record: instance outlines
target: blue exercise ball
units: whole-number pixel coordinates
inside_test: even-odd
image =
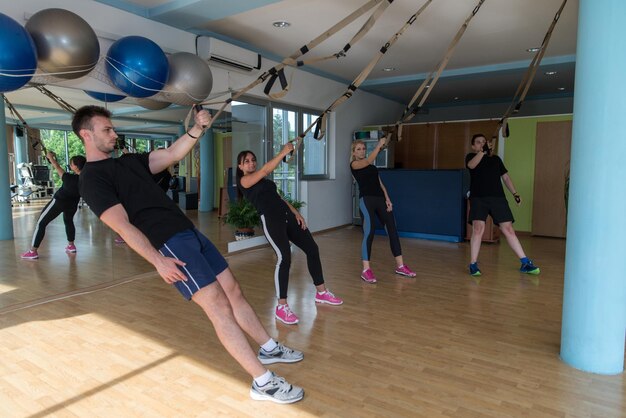
[[[102,101],[106,103],[110,103],[119,101],[124,99],[126,96],[107,93],[106,93],[84,90],[85,93],[91,97],[97,100]]]
[[[39,11],[30,17],[25,27],[32,37],[36,47],[39,69],[63,79],[75,79],[87,75],[98,63],[100,55],[100,45],[96,34],[89,24],[81,17],[74,13],[64,9],[52,8]]]
[[[33,76],[37,67],[37,58],[35,45],[27,30],[16,21],[4,14],[0,13],[0,93],[13,91],[18,89],[25,85]]]
[[[167,57],[158,45],[149,39],[139,36],[129,36],[120,39],[112,44],[107,54],[106,65],[107,74],[114,85],[122,91],[132,97],[141,98],[152,96],[160,91],[168,80],[169,68]]]

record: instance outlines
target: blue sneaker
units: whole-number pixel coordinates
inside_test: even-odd
[[[469,266],[469,274],[473,276],[480,276],[481,274],[481,272],[479,268],[478,267],[477,262],[473,263],[472,262]]]
[[[521,267],[520,268],[520,272],[529,274],[538,275],[540,272],[540,268],[533,264],[532,260],[528,260],[528,262],[526,263],[522,263]]]

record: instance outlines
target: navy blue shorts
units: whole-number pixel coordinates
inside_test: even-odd
[[[178,290],[187,300],[191,299],[194,293],[216,281],[216,276],[225,270],[228,266],[227,262],[210,240],[203,235],[200,231],[194,228],[178,233],[168,240],[159,250],[162,255],[182,260],[187,264],[178,268],[186,275],[188,281],[176,281],[174,284]]]
[[[504,222],[514,222],[513,216],[507,201],[505,197],[470,197],[470,211],[468,223],[472,223],[473,220],[486,221],[488,215],[491,215],[494,222],[497,225]]]

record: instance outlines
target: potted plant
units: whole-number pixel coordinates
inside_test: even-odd
[[[260,218],[257,211],[250,201],[244,198],[240,198],[229,203],[229,209],[224,218],[224,222],[236,228],[235,235],[236,240],[246,239],[254,236],[254,228],[260,225]]]
[[[295,209],[299,211],[302,207],[306,205],[306,203],[302,201],[292,199],[292,198],[284,194],[284,192],[280,189],[278,189],[278,192],[282,199],[283,199],[293,206]]]

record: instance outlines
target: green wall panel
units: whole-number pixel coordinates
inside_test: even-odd
[[[532,225],[533,192],[535,164],[536,127],[538,122],[561,121],[572,120],[572,115],[553,116],[509,119],[510,136],[504,140],[504,163],[507,168],[515,186],[522,199],[522,204],[518,207],[510,194],[506,192],[515,220],[514,228],[518,231],[531,232]]]

